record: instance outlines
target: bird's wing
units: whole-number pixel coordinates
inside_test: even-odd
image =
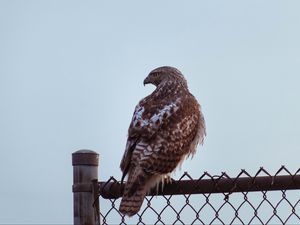
[[[144,99],[136,106],[129,129],[127,142],[125,150],[123,157],[121,161],[120,167],[123,172],[122,182],[128,171],[129,166],[133,151],[139,143],[142,144],[151,140],[160,129],[168,120],[169,116],[170,117],[179,109],[180,105],[180,98],[170,103],[164,104],[164,105],[160,103],[159,105],[154,102],[150,102],[146,99]]]

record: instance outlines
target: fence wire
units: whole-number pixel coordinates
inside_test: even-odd
[[[269,174],[264,168],[260,168],[255,175],[250,175],[247,171],[243,170],[234,178],[230,177],[224,172],[219,176],[214,176],[206,172],[197,179],[193,179],[188,173],[184,173],[179,179],[158,190],[152,190],[145,199],[142,207],[138,214],[132,217],[125,217],[118,211],[122,189],[121,185],[116,179],[112,177],[106,182],[99,182],[100,208],[100,218],[101,224],[200,224],[269,224],[300,224],[300,168],[293,174],[283,166],[273,175]]]

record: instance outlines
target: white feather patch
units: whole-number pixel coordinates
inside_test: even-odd
[[[138,122],[139,123],[139,127],[144,127],[149,125],[154,125],[159,119],[160,123],[161,123],[164,118],[167,118],[171,116],[172,115],[171,112],[173,109],[173,113],[177,111],[179,108],[180,103],[180,99],[177,99],[176,101],[164,106],[163,108],[156,113],[149,119],[144,119],[142,116],[145,110],[145,109],[143,106],[137,105],[135,111],[132,122],[134,127],[137,127]]]

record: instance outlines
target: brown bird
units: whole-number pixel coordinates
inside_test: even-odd
[[[144,81],[144,84],[154,84],[156,88],[153,93],[141,100],[136,107],[133,116],[128,132],[128,137],[125,151],[120,166],[123,173],[122,180],[127,176],[127,181],[125,185],[124,191],[119,210],[123,215],[133,216],[139,211],[143,202],[144,198],[149,190],[171,174],[182,161],[187,157],[195,154],[198,143],[203,143],[203,139],[206,134],[204,118],[200,110],[200,106],[194,96],[189,92],[186,80],[180,71],[173,67],[166,66],[153,69]]]

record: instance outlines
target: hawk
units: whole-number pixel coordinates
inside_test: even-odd
[[[147,193],[153,186],[157,185],[171,174],[182,162],[187,156],[194,156],[198,143],[203,143],[203,139],[206,134],[204,118],[200,110],[200,106],[196,99],[189,91],[186,80],[180,71],[174,67],[164,66],[155,69],[145,78],[144,84],[152,84],[157,87],[151,94],[140,101],[136,107],[133,116],[128,132],[128,138],[124,154],[120,164],[123,174],[121,183],[127,175],[127,180],[120,205],[119,211],[123,214],[129,216],[135,215],[140,209],[144,199]]]

